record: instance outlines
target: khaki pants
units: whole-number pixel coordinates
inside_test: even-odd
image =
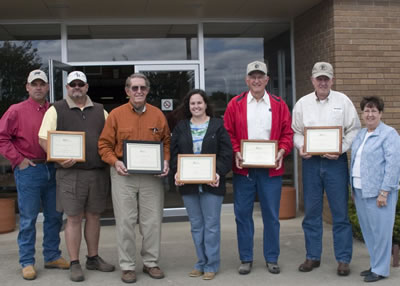
[[[136,264],[136,244],[135,227],[138,220],[140,233],[143,237],[141,254],[144,266],[153,267],[158,266],[158,262],[160,253],[161,227],[164,198],[162,179],[153,175],[141,174],[134,174],[127,176],[121,176],[117,174],[116,170],[112,167],[110,172],[111,176],[113,209],[116,221],[116,234],[119,259],[119,263],[121,270],[135,270]]]

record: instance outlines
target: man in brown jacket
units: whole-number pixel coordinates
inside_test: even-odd
[[[164,167],[161,176],[166,176],[169,170],[170,146],[170,132],[166,119],[160,110],[146,102],[146,97],[150,89],[148,78],[142,74],[133,74],[126,79],[125,91],[129,98],[129,102],[113,110],[108,117],[98,143],[99,153],[102,159],[112,167],[110,171],[112,187],[113,206],[116,223],[119,262],[122,273],[122,281],[128,283],[136,282],[136,255],[135,228],[138,217],[141,233],[143,237],[141,253],[144,265],[143,272],[148,273],[152,278],[159,279],[164,278],[164,273],[158,266],[164,196],[162,178],[149,174],[129,174],[127,168],[122,160],[123,154],[123,140],[155,141],[163,142],[164,159]]]

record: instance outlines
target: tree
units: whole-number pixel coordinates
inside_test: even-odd
[[[32,47],[32,41],[24,41],[16,43],[8,41],[4,41],[0,47],[0,115],[1,117],[10,105],[22,101],[28,96],[25,87],[26,79],[29,72],[35,69],[39,69],[41,66],[41,58],[37,53],[37,49]]]

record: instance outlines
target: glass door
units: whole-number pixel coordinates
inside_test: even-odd
[[[135,72],[139,72],[145,74],[149,79],[151,87],[150,91],[147,97],[147,102],[160,108],[166,115],[171,132],[178,121],[175,115],[174,111],[180,104],[187,93],[192,89],[199,88],[199,65],[135,65]],[[164,217],[173,217],[186,215],[186,211],[183,207],[183,203],[177,188],[174,183],[174,177],[172,173],[164,181],[165,196],[164,205]]]
[[[50,102],[52,103],[58,100],[60,100],[66,97],[66,91],[65,86],[67,82],[67,74],[75,69],[74,67],[64,63],[51,59],[49,59],[49,82],[50,86],[49,95]]]

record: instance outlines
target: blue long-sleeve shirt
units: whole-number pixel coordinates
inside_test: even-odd
[[[395,129],[381,122],[380,123],[373,133],[366,141],[361,154],[361,164],[360,168],[361,176],[362,196],[365,198],[378,196],[380,190],[388,191],[389,192],[398,190],[400,177],[400,137]],[[366,127],[360,130],[352,144],[350,176],[350,180],[352,183],[352,171],[357,151],[362,143],[367,132]]]

